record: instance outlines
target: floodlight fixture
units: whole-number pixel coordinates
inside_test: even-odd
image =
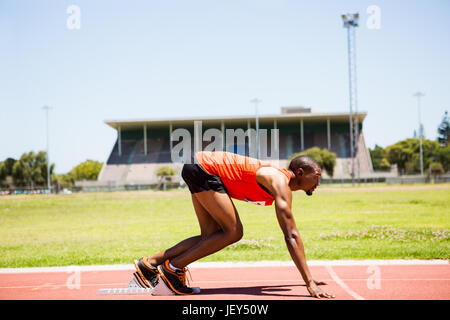
[[[46,105],[41,108],[46,111],[46,132],[47,148],[46,152],[47,158],[47,182],[48,192],[52,192],[51,180],[50,171],[50,160],[49,147],[50,149],[49,142],[49,120],[48,118],[49,114],[49,110],[51,110],[53,108]]]
[[[344,28],[355,27],[357,27],[359,22],[359,13],[352,14],[348,13],[346,14],[344,14],[341,16],[343,20],[344,26]]]
[[[357,156],[359,137],[359,124],[358,113],[357,90],[356,44],[356,39],[355,28],[358,27],[359,15],[358,13],[348,13],[342,15],[343,25],[347,30],[348,59],[349,79],[349,103],[350,111],[349,115],[350,143],[351,170],[352,184],[353,185],[355,181],[355,172],[357,173],[358,181],[360,177],[360,166],[359,159]],[[355,158],[356,156],[357,170],[355,170]],[[352,114],[355,110],[355,116]]]
[[[423,141],[423,129],[421,121],[421,100],[420,102],[421,97],[425,96],[425,94],[419,91],[412,95],[416,97],[417,97],[418,112],[419,126],[419,145],[420,165],[420,170],[422,177],[424,173],[423,156],[423,144],[422,139]]]

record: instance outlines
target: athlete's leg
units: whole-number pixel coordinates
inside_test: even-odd
[[[201,233],[201,238],[204,238],[220,229],[220,227],[218,224],[208,212],[205,207],[201,204],[196,195],[207,192],[209,191],[204,191],[199,193],[191,194],[192,200],[199,224]]]
[[[220,228],[216,231],[203,238],[193,246],[171,260],[172,265],[176,267],[181,268],[199,259],[216,252],[231,244],[240,240],[243,235],[243,228],[237,211],[231,199],[228,194],[210,190],[204,192],[196,193],[193,195],[199,202],[207,212],[214,220]]]
[[[199,223],[200,227],[201,235],[192,237],[184,240],[172,247],[168,249],[158,253],[148,258],[148,262],[155,266],[162,264],[167,259],[171,260],[197,244],[201,239],[206,237],[211,234],[220,229],[220,227],[212,217],[208,213],[196,197],[192,194],[192,200],[193,204]],[[207,191],[201,192],[203,193]]]

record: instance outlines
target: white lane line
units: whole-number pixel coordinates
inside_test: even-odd
[[[361,296],[359,295],[348,287],[337,275],[334,271],[331,266],[326,266],[326,268],[328,272],[335,282],[341,286],[344,290],[354,298],[357,300],[366,300]]]
[[[449,260],[420,260],[414,259],[416,260],[312,260],[308,261],[308,266],[353,266],[384,265],[450,265]],[[33,273],[56,272],[90,271],[109,271],[130,270],[134,270],[134,264],[119,264],[117,265],[104,265],[82,266],[43,267],[15,268],[0,268],[0,274],[21,273]],[[195,262],[188,266],[191,268],[211,268],[256,267],[273,267],[296,266],[292,261],[264,261],[232,262]]]
[[[215,284],[228,283],[286,283],[284,282],[293,283],[299,283],[304,285],[304,283],[298,280],[280,279],[273,280],[208,280],[192,281],[196,284],[208,284],[213,283]],[[15,289],[38,288],[45,288],[66,287],[66,284],[44,284],[42,285],[13,286],[0,286],[0,289]],[[442,278],[444,279],[432,278],[410,279],[403,278],[403,279],[390,278],[392,279],[382,279],[383,282],[390,281],[450,281],[450,279]],[[81,284],[80,287],[113,286],[122,286],[126,283],[100,283],[98,284]],[[343,282],[344,281],[348,282],[361,281],[367,282],[367,279],[357,279],[339,279]],[[321,279],[327,282],[332,281],[338,283],[338,281],[331,279]]]
[[[193,281],[196,283],[239,283],[266,282],[297,282],[303,284],[305,283],[298,280],[288,280],[284,279],[284,280],[277,279],[275,280],[207,280]],[[392,278],[390,279],[381,279],[381,281],[450,281],[450,279],[443,278],[443,279],[435,278],[407,279],[406,278],[400,279]],[[340,279],[343,281],[367,281],[367,279],[361,279],[354,278],[350,279]],[[333,279],[333,280],[326,279],[323,281],[333,281],[337,282]]]

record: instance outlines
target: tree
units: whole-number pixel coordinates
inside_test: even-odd
[[[448,117],[448,113],[446,110],[442,121],[438,128],[438,140],[441,146],[444,147],[449,145],[450,141],[450,121]]]
[[[15,186],[20,186],[24,187],[27,186],[33,188],[36,186],[42,186],[46,185],[47,181],[47,161],[46,152],[41,151],[36,154],[33,151],[23,154],[19,160],[14,162],[11,173]],[[50,175],[54,168],[54,163],[50,167]]]
[[[54,185],[58,193],[62,189],[66,188],[69,189],[73,188],[75,181],[80,180],[96,180],[102,168],[103,163],[97,161],[91,160],[87,160],[79,164],[66,174],[52,174],[52,185]]]
[[[446,172],[450,170],[450,144],[445,147],[441,147],[436,150],[435,159],[435,161],[437,161],[442,164],[444,171]]]
[[[387,160],[392,164],[397,164],[398,169],[408,174],[416,173],[420,172],[420,168],[419,139],[410,138],[398,142],[386,148]],[[423,163],[425,168],[429,167],[431,162],[437,160],[443,164],[445,163],[448,167],[448,162],[450,161],[448,151],[442,149],[437,141],[423,139]]]
[[[7,178],[12,175],[12,170],[16,160],[12,158],[7,158],[5,161],[1,162],[0,163],[0,187],[8,187],[8,185]]]
[[[288,162],[294,158],[301,155],[305,155],[309,156],[315,160],[319,165],[323,169],[324,169],[329,176],[332,177],[334,173],[334,168],[336,164],[336,154],[325,149],[321,149],[318,147],[314,147],[301,152],[299,152],[294,154],[290,157]]]
[[[0,186],[2,186],[6,185],[6,183],[7,171],[6,166],[4,162],[0,162]]]
[[[377,145],[376,144],[373,150],[369,148],[370,158],[371,156],[372,165],[374,170],[378,170],[385,171],[390,169],[390,164],[388,160],[387,159],[387,154],[386,150],[381,147]]]
[[[387,159],[386,158],[382,158],[382,159],[379,165],[379,170],[384,171],[389,171],[391,167],[391,165]]]
[[[103,163],[96,161],[92,160],[88,160],[73,168],[69,173],[71,178],[75,181],[80,180],[96,180],[102,168],[103,164]]]
[[[6,167],[6,172],[7,176],[11,176],[12,174],[12,169],[14,165],[17,160],[16,160],[12,158],[8,158],[4,161],[5,169]]]

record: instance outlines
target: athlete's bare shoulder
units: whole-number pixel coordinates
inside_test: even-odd
[[[260,183],[275,193],[279,193],[280,189],[285,189],[288,185],[289,181],[285,174],[283,174],[279,169],[272,167],[268,166],[259,168],[256,172],[256,179],[258,183]]]
[[[278,177],[285,176],[280,170],[274,167],[270,166],[263,166],[265,167],[260,167],[256,172],[256,176],[263,176],[276,178]]]

